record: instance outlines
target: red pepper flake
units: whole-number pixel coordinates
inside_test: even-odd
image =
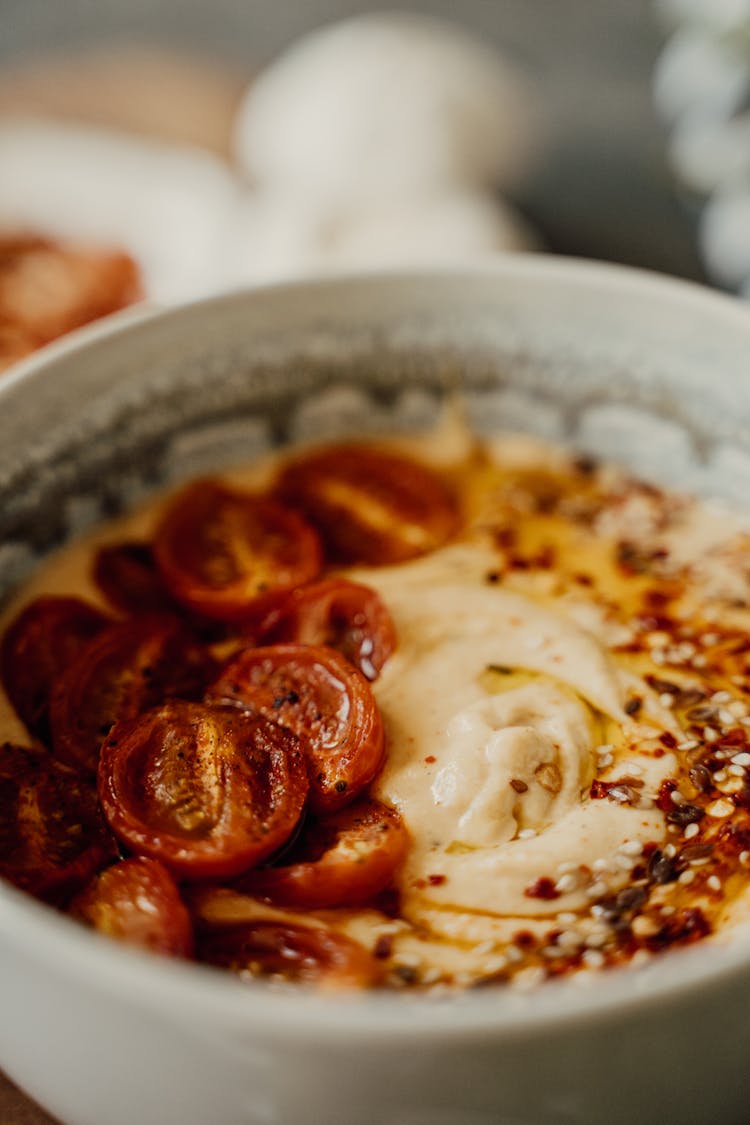
[[[659,741],[666,747],[673,750],[678,744],[676,737],[670,731],[664,731],[659,736]]]
[[[640,697],[633,697],[626,701],[624,708],[625,713],[631,716],[639,713],[642,707],[642,701]]]
[[[439,886],[443,884],[447,881],[447,877],[442,874],[432,874],[428,876],[428,881],[429,885],[434,886]]]
[[[591,799],[598,799],[607,798],[621,804],[628,804],[634,802],[637,798],[637,789],[643,787],[643,782],[639,779],[628,777],[609,782],[594,779],[589,792]]]
[[[544,900],[552,900],[560,897],[560,893],[556,888],[554,881],[548,877],[541,877],[524,890],[524,896],[532,898],[536,898]]]
[[[433,755],[429,755],[424,758],[425,763],[432,764],[436,762],[436,757]]]
[[[496,571],[491,571],[486,574],[485,579],[487,583],[492,584],[498,584],[501,580],[501,576],[500,572]]]
[[[592,783],[589,796],[593,799],[601,799],[607,797],[612,784],[596,779]]]
[[[663,927],[656,934],[645,939],[645,944],[648,949],[654,952],[658,952],[671,945],[678,944],[689,944],[697,941],[707,936],[711,931],[711,927],[701,909],[697,907],[682,909],[669,919]]]
[[[515,545],[517,537],[515,529],[509,527],[500,529],[494,533],[495,540],[498,546],[505,549],[509,549]]]
[[[512,943],[519,948],[524,949],[531,949],[535,947],[537,943],[537,941],[533,933],[527,930],[523,930],[515,933],[512,938]]]
[[[510,780],[510,786],[518,793],[525,793],[528,789],[528,784],[521,779],[514,778]]]
[[[373,956],[377,959],[383,960],[387,959],[391,956],[393,948],[393,936],[384,934],[377,938],[373,951]]]
[[[664,812],[669,811],[675,807],[670,795],[679,788],[677,781],[673,779],[665,779],[661,784],[657,796],[656,803],[659,809]]]
[[[556,553],[554,547],[550,544],[544,544],[537,554],[532,559],[532,565],[540,569],[549,569],[555,564]]]
[[[578,584],[587,587],[591,587],[593,584],[593,577],[583,572],[580,572],[573,575],[573,580]]]

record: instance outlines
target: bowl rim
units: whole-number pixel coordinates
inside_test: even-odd
[[[295,986],[280,989],[264,982],[241,983],[228,974],[205,966],[161,959],[101,937],[0,880],[0,940],[66,977],[83,980],[109,997],[174,1011],[192,1019],[200,1012],[238,1027],[257,1028],[260,1019],[267,1034],[278,1033],[288,1040],[306,1038],[312,1031],[324,1041],[354,1036],[380,1037],[390,1043],[484,1038],[523,1037],[574,1023],[605,1020],[614,1010],[619,1017],[662,1005],[668,1000],[712,991],[729,977],[750,981],[750,926],[740,926],[730,935],[659,955],[641,967],[631,965],[601,973],[586,973],[528,990],[505,988],[443,996],[370,991],[338,993]],[[750,338],[750,309],[739,300],[696,283],[619,265],[543,255],[508,255],[472,266],[335,275],[249,288],[164,309],[140,305],[72,333],[13,366],[0,381],[0,399],[30,377],[93,345],[116,343],[124,335],[138,334],[154,323],[179,322],[197,310],[268,299],[282,301],[312,292],[363,287],[424,286],[440,281],[523,281],[605,289],[624,298],[645,297],[689,309],[697,307],[717,318],[728,318]]]

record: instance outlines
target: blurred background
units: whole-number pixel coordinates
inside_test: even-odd
[[[24,232],[123,249],[145,270],[144,295],[161,303],[247,283],[332,269],[453,260],[483,252],[533,248],[616,261],[740,288],[742,280],[707,267],[698,224],[709,187],[686,185],[674,158],[673,130],[698,70],[693,58],[658,91],[665,50],[686,30],[718,41],[705,22],[743,23],[746,0],[462,0],[413,0],[408,11],[426,18],[406,31],[402,53],[395,60],[389,44],[402,36],[392,19],[361,0],[210,0],[0,0],[0,232]],[[723,118],[736,111],[744,96],[737,81],[735,95],[721,104]],[[311,31],[349,20],[324,42]],[[473,151],[465,152],[459,136],[472,136]],[[198,149],[214,161],[194,161]]]

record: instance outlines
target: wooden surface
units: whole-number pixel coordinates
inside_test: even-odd
[[[57,1125],[56,1120],[50,1116],[16,1088],[0,1070],[0,1122],[4,1125]]]

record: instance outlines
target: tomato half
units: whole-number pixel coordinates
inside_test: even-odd
[[[308,758],[311,788],[310,807],[316,812],[331,812],[348,804],[374,779],[383,764],[385,745],[383,724],[370,686],[361,674],[337,651],[323,646],[276,645],[244,650],[231,659],[207,693],[207,698],[239,705],[251,713],[261,714],[293,731],[299,738]]]
[[[154,556],[166,585],[179,602],[199,614],[224,620],[248,617],[265,609],[269,597],[281,590],[289,589],[316,578],[322,564],[321,548],[316,532],[295,512],[267,498],[230,489],[215,481],[206,480],[195,483],[181,492],[169,507],[155,533]]]
[[[50,719],[54,755],[69,765],[95,772],[102,740],[117,721],[133,717],[167,698],[200,696],[215,666],[206,651],[194,641],[190,632],[178,619],[166,616],[145,615],[111,625],[88,644],[55,683],[50,701]]]
[[[117,724],[103,744],[99,768],[99,798],[106,818],[114,833],[133,851],[162,861],[178,876],[195,879],[237,875],[276,852],[292,835],[300,818],[308,789],[305,761],[295,735],[260,716],[249,716],[236,709],[173,700],[133,720]]]
[[[330,929],[269,921],[260,921],[210,932],[202,937],[199,943],[199,958],[213,965],[254,976],[280,976],[292,980],[344,988],[361,988],[376,985],[382,975],[382,968],[371,954],[360,944]]]
[[[191,957],[193,950],[192,923],[187,909],[181,900],[177,885],[165,866],[152,858],[136,857],[115,864],[98,875],[71,903],[69,912],[103,934],[154,952],[181,957]]]
[[[3,684],[16,711],[31,733],[45,741],[49,740],[49,702],[53,683],[83,648],[112,621],[101,612],[77,597],[39,597],[29,604],[14,621],[3,637],[0,652],[0,661]]]
[[[377,593],[369,587],[337,577],[295,589],[281,600],[277,608],[270,612],[256,638],[260,644],[291,642],[312,645],[324,645],[339,650],[369,681],[374,681],[396,646],[395,626],[385,605]]]
[[[460,519],[456,501],[442,479],[428,467],[404,456],[355,444],[342,444],[314,451],[292,461],[282,469],[275,490],[284,501],[298,508],[320,532],[329,555],[334,561],[377,565],[395,563],[419,556],[437,548],[456,531]]]
[[[93,783],[64,768],[46,756],[8,743],[0,747],[0,874],[18,887],[46,901],[60,905],[85,885],[97,871],[117,857],[118,851],[115,841],[102,817]]]
[[[156,568],[151,548],[147,543],[128,541],[103,547],[98,550],[94,559],[92,575],[98,587],[113,606],[127,613],[150,612],[162,612],[173,609],[174,603]]]
[[[409,836],[401,818],[395,811],[375,801],[363,800],[323,820],[310,823],[293,849],[292,862],[284,866],[259,869],[240,878],[236,885],[238,890],[288,906],[313,909],[360,904],[374,897],[390,883],[408,848]]]

